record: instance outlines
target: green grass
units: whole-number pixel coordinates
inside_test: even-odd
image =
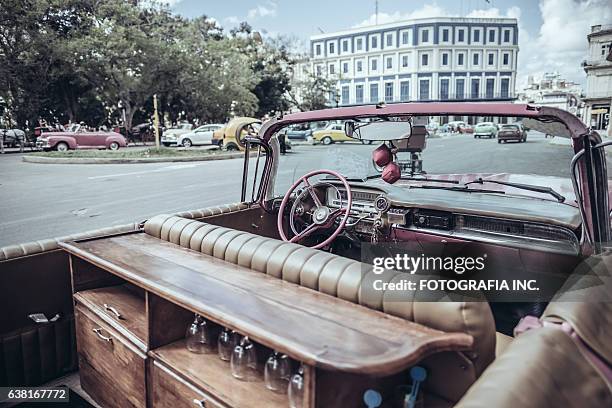
[[[158,158],[162,158],[166,157],[170,158],[179,157],[194,157],[215,155],[221,152],[218,150],[204,150],[198,149],[180,150],[173,148],[162,147],[158,148],[146,148],[142,149],[134,148],[127,149],[123,148],[116,151],[104,150],[72,150],[65,152],[50,151],[48,152],[35,152],[30,154],[34,156],[61,158]]]

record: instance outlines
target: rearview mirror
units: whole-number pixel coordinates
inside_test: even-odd
[[[378,121],[366,122],[346,121],[344,127],[345,133],[348,137],[359,140],[368,141],[386,141],[406,139],[410,137],[412,130],[412,126],[410,121],[400,121],[380,120]]]

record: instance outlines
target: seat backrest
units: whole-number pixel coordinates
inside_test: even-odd
[[[600,375],[579,350],[573,340],[559,328],[551,327],[543,327],[528,331],[518,336],[498,358],[492,363],[456,406],[462,408],[482,408],[495,407],[499,408],[564,407],[612,407],[612,390],[604,381]]]
[[[457,401],[492,361],[495,354],[495,325],[490,308],[486,302],[421,302],[417,299],[399,296],[396,292],[364,291],[365,282],[371,281],[374,276],[370,266],[347,258],[291,243],[171,215],[159,215],[148,220],[144,226],[145,232],[156,237],[215,257],[333,296],[440,330],[448,332],[460,332],[472,335],[474,339],[473,349],[463,353],[447,352],[431,356],[420,363],[428,368],[429,376],[426,386],[429,390],[450,401]],[[393,271],[388,271],[375,277],[389,282],[407,276]]]

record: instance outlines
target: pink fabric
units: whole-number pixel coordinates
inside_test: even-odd
[[[283,198],[278,212],[277,223],[278,232],[283,241],[290,242],[297,242],[311,234],[322,226],[316,226],[312,224],[294,238],[288,239],[284,232],[283,225],[283,215],[291,195],[298,186],[303,182],[309,188],[311,188],[308,179],[311,177],[322,174],[329,174],[339,179],[343,184],[347,193],[347,211],[338,210],[334,211],[330,217],[330,221],[344,212],[344,216],[339,225],[330,237],[324,241],[311,248],[318,249],[330,244],[344,228],[349,216],[352,203],[352,194],[350,186],[346,179],[340,174],[331,170],[316,170],[306,174],[298,179],[289,189]]]
[[[382,179],[386,182],[390,184],[394,183],[401,178],[401,170],[398,164],[393,161],[384,167],[382,174]]]

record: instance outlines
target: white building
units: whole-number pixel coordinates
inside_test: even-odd
[[[314,73],[337,79],[338,94],[330,98],[333,105],[348,105],[384,102],[388,103],[413,101],[512,101],[515,96],[515,87],[518,52],[518,27],[516,19],[502,18],[429,18],[412,20],[316,35],[310,37],[311,53],[311,65]]]
[[[562,78],[558,72],[546,73],[541,78],[537,79],[530,75],[528,79],[528,85],[524,89],[517,93],[517,102],[522,103],[530,103],[545,106],[553,107],[566,110],[580,117],[582,113],[581,111],[583,92],[580,84]]]
[[[610,113],[612,106],[612,25],[596,25],[591,27],[591,31],[587,36],[589,47],[589,51],[587,60],[583,62],[583,67],[587,75],[587,85],[585,102],[586,104],[584,118],[585,123],[594,129],[600,131],[608,131],[608,136],[612,137],[612,130],[610,127]]]

